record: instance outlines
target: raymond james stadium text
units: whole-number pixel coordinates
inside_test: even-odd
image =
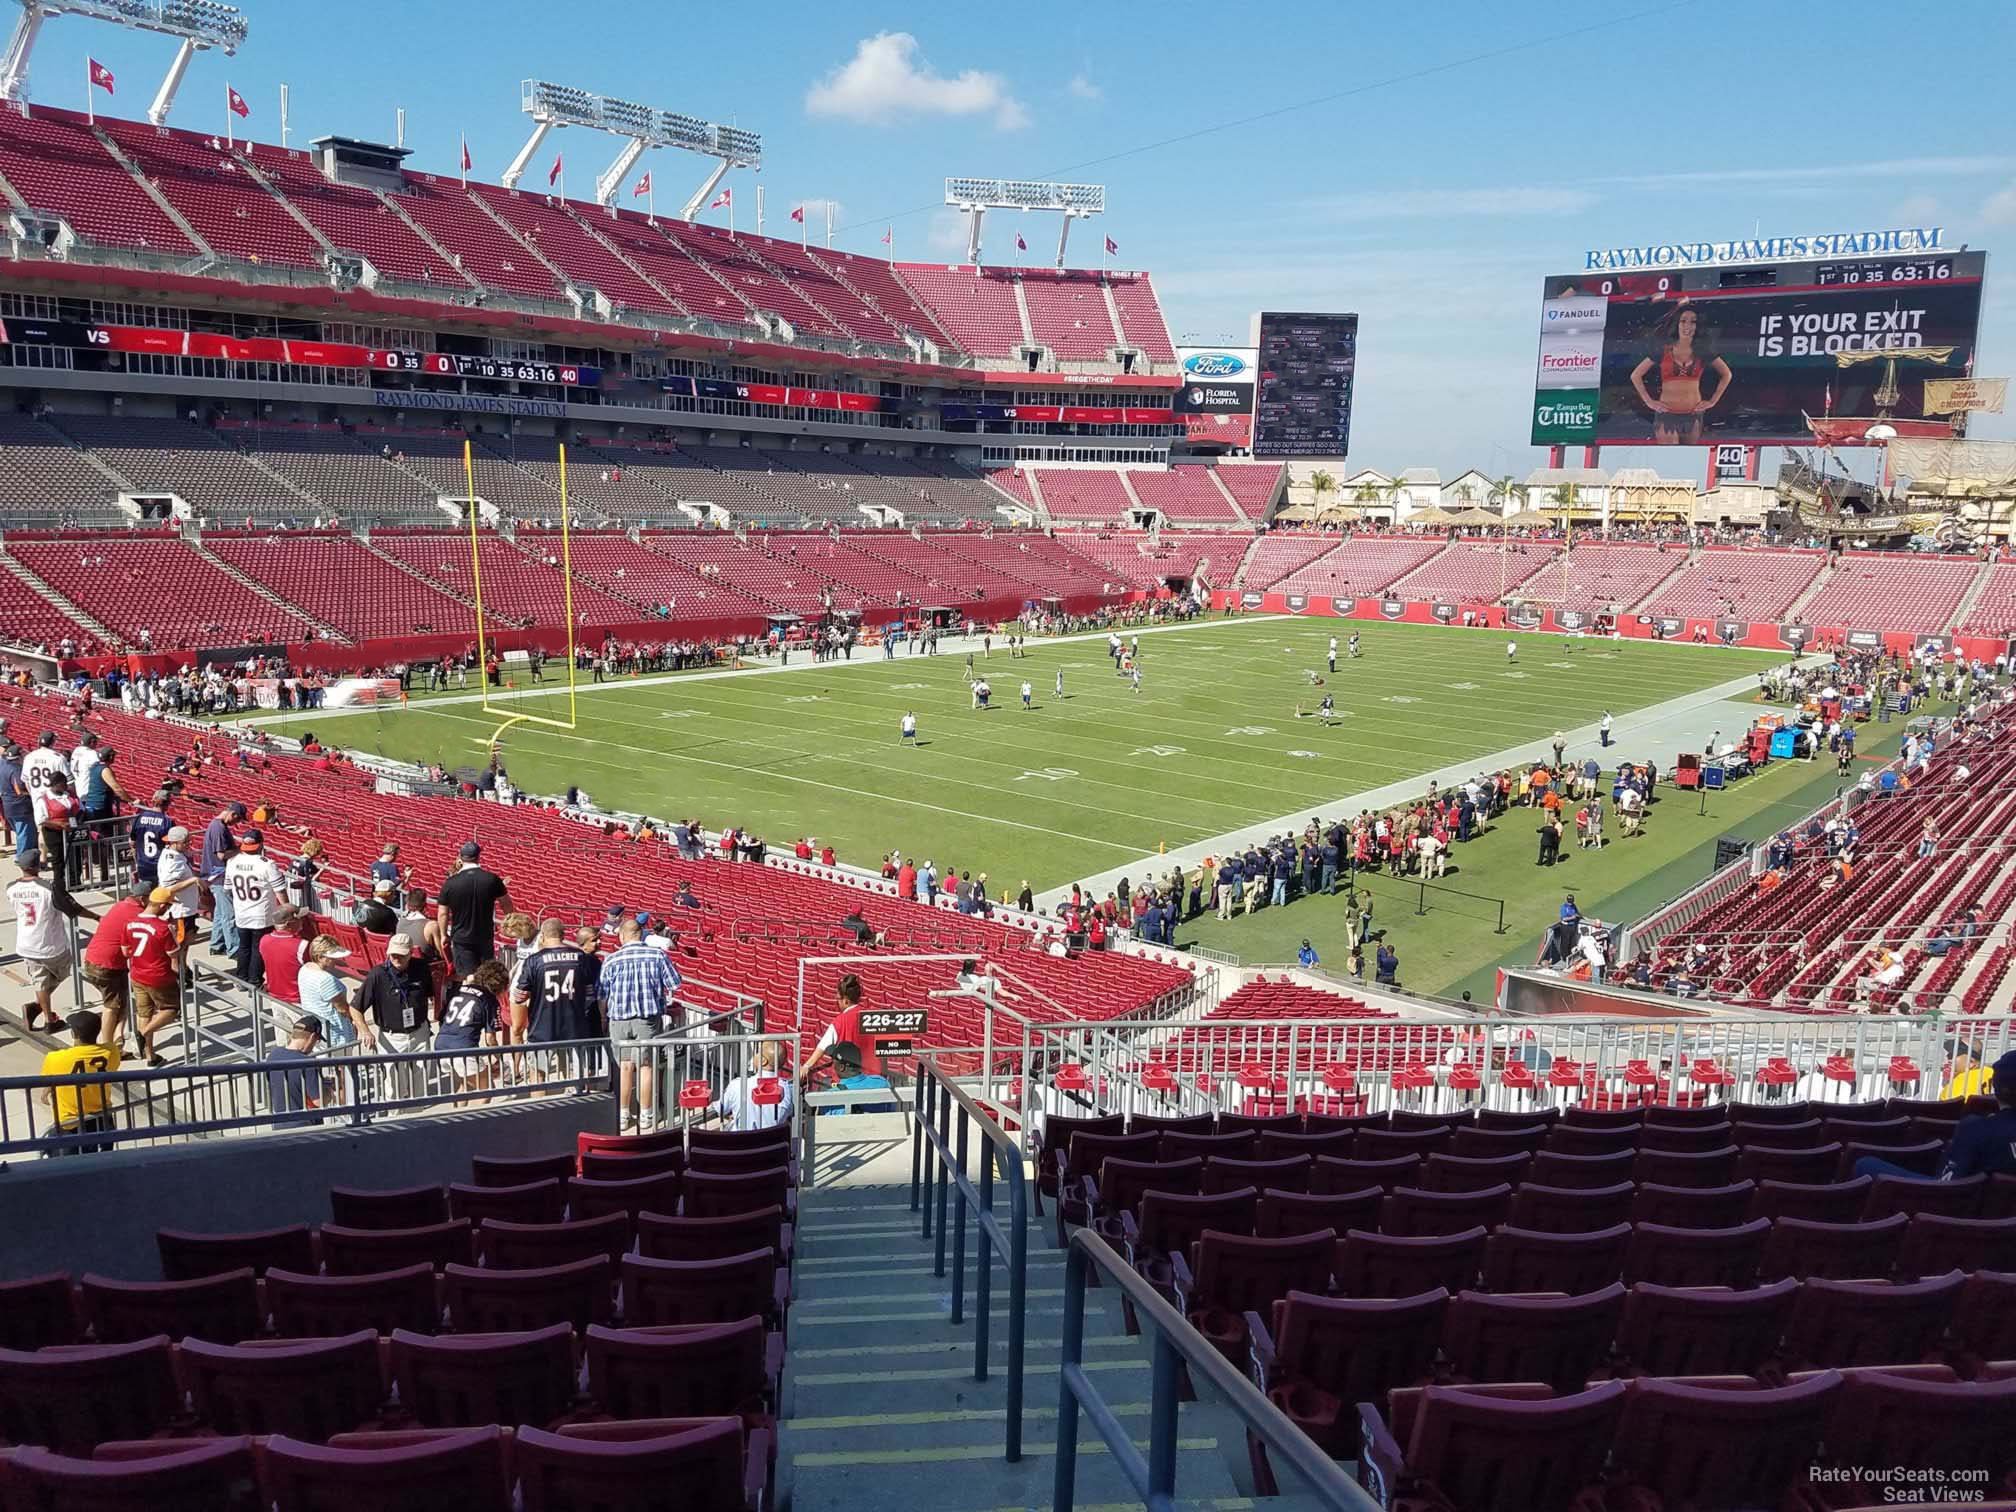
[[[1585,254],[1585,270],[1608,271],[1754,261],[1784,261],[1852,255],[1927,252],[1943,245],[1943,228],[1905,228],[1899,229],[1773,238],[1666,244],[1589,250]]]

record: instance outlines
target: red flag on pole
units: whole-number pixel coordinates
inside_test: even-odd
[[[557,154],[548,173],[548,183],[551,188],[558,180],[562,172],[564,158],[564,154]]]
[[[1027,248],[1027,244],[1023,236],[1018,232],[1016,236],[1016,246],[1018,251],[1026,252]]]
[[[233,88],[227,85],[227,101],[228,107],[233,114],[241,118],[248,118],[250,113],[248,104],[242,95]]]
[[[884,245],[893,245],[893,225],[885,230],[885,234],[881,240]]]
[[[1104,244],[1105,252],[1109,255],[1117,255],[1119,248],[1113,238],[1107,236],[1104,240]]]
[[[710,209],[728,207],[732,205],[732,187],[724,187],[709,205]]]
[[[793,209],[790,213],[789,219],[795,222],[803,224],[805,217],[805,207],[801,204]]]
[[[639,180],[633,190],[633,197],[644,197],[652,193],[652,181],[651,174],[647,171]]]
[[[115,93],[113,72],[94,59],[89,59],[88,64],[88,74],[90,84],[103,89],[110,95]]]

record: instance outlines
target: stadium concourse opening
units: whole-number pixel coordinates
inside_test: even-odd
[[[1106,211],[1103,185],[950,179],[972,250],[955,266],[838,249],[801,205],[776,237],[733,177],[764,162],[760,133],[539,79],[524,84],[532,135],[502,177],[422,170],[403,140],[269,138],[228,83],[223,137],[168,124],[185,71],[250,39],[231,6],[30,5],[0,75],[5,411],[0,422],[0,801],[10,835],[0,1017],[0,1506],[617,1506],[856,1512],[863,1507],[1370,1507],[1853,1506],[1893,1491],[2016,1506],[2016,850],[2007,456],[1946,418],[1998,402],[1973,365],[1985,261],[1973,250],[1581,274],[1546,286],[1530,441],[1558,453],[1528,480],[1346,469],[1358,384],[1358,313],[1260,310],[1248,346],[1177,344],[1156,274],[1118,265],[1120,230],[1068,268],[1069,222]],[[27,100],[27,61],[52,13],[178,41],[148,120],[115,113],[118,58],[86,57],[84,113]],[[884,33],[856,59],[988,106],[1004,128],[1028,110],[992,72],[933,76],[907,33]],[[983,263],[986,208],[1063,213],[1056,268]],[[1702,449],[1727,487],[1598,465],[1600,444]],[[560,126],[619,139],[585,199],[542,144]],[[645,154],[675,147],[711,160],[680,214],[658,214]],[[1887,433],[1915,468],[1850,490],[1830,449]],[[1821,445],[1765,485],[1757,447]],[[858,115],[853,64],[814,91]]]

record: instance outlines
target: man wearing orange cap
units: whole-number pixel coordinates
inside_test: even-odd
[[[124,926],[119,948],[128,974],[133,1016],[143,1058],[153,1067],[164,1063],[154,1049],[154,1035],[178,1016],[180,1004],[177,940],[174,928],[163,916],[176,897],[170,889],[157,886],[149,894],[143,911]]]

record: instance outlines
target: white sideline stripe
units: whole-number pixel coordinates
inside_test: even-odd
[[[790,666],[766,663],[704,671],[647,674],[613,682],[576,684],[576,696],[633,690],[665,684],[814,671],[825,673],[852,667],[900,665],[909,658],[907,653],[886,659],[878,655],[834,662],[815,662],[807,650],[799,663]],[[329,709],[276,711],[234,722],[245,727],[291,722],[305,716],[320,721],[366,714],[421,712],[461,705],[482,705],[485,694],[476,692],[427,699],[408,705],[366,705]],[[1244,624],[1270,624],[1299,617],[1269,614],[1216,619],[1203,616],[1180,624],[1130,628],[1127,635],[1167,634]],[[1105,642],[1108,632],[1098,631],[1048,638],[1035,643],[1034,649],[1091,641]],[[980,649],[981,637],[945,637],[938,659]],[[566,696],[564,683],[537,694],[523,691],[496,695],[521,700]],[[512,713],[493,704],[490,712]]]

